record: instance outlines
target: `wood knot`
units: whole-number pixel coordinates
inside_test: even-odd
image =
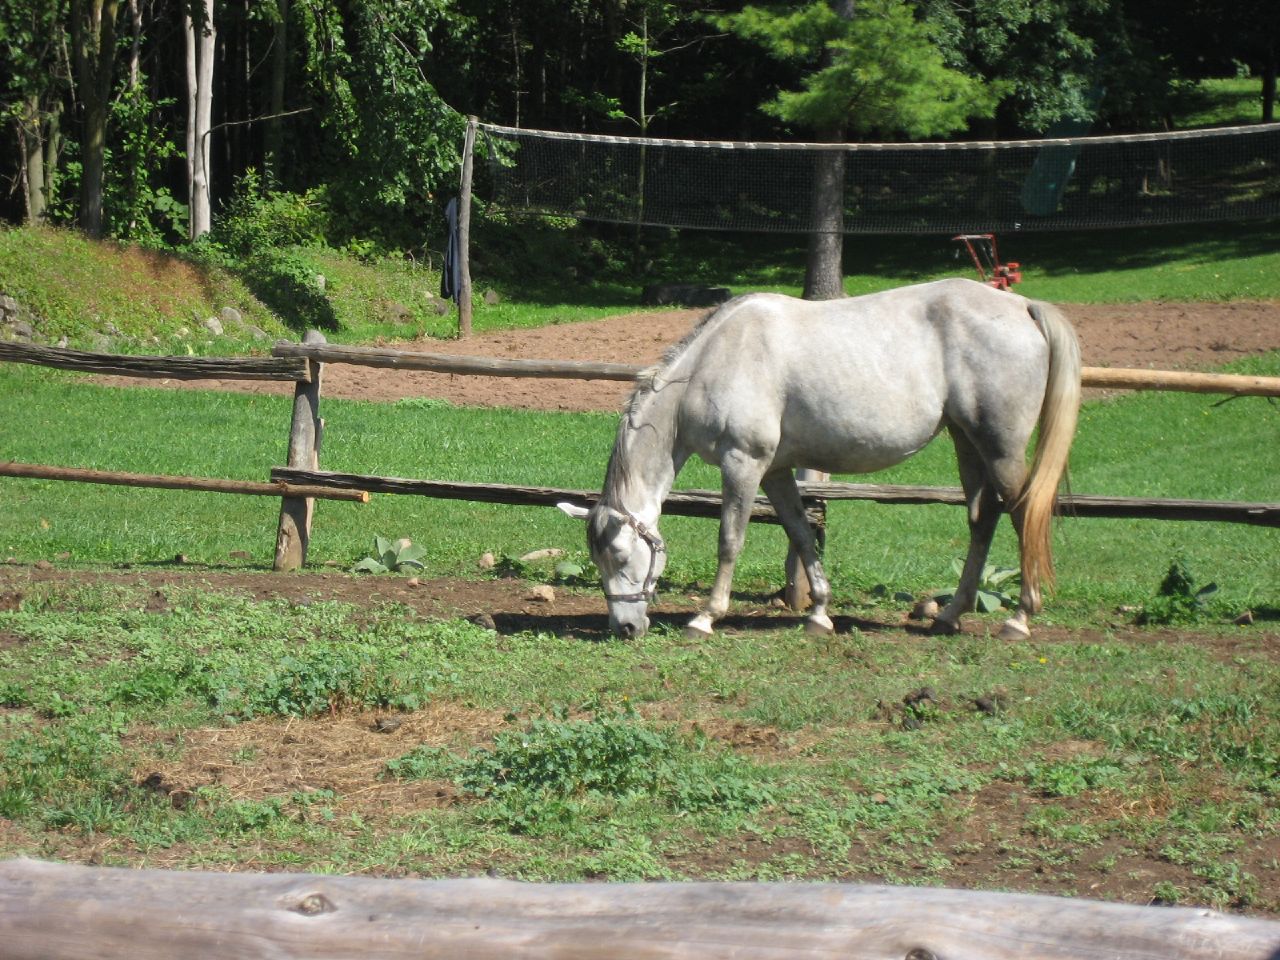
[[[305,916],[316,916],[335,911],[337,907],[326,897],[320,893],[313,893],[303,897],[289,909]]]
[[[923,948],[914,948],[906,955],[905,960],[937,960],[936,955],[930,950]]]

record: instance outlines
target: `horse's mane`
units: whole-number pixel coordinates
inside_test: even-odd
[[[624,408],[613,449],[607,465],[601,503],[616,505],[622,487],[629,472],[627,435],[636,427],[636,418],[642,411],[646,403],[669,384],[679,381],[667,378],[663,375],[677,363],[713,324],[734,312],[743,298],[738,297],[705,314],[693,328],[678,342],[667,349],[658,363],[638,373],[635,387]]]

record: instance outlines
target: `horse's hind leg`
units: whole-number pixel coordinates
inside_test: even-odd
[[[990,465],[966,434],[953,425],[950,430],[956,448],[958,467],[967,505],[969,532],[969,547],[959,582],[953,598],[937,616],[932,626],[934,633],[950,634],[958,631],[960,617],[974,609],[981,578],[1001,512],[1000,496],[1020,489],[1022,481],[1018,471],[1026,472],[1020,460],[1002,460]]]
[[[722,458],[722,503],[717,572],[706,606],[685,627],[685,634],[692,637],[704,637],[711,635],[714,622],[724,615],[728,608],[731,584],[736,561],[745,541],[746,530],[755,496],[764,469],[760,462],[739,451],[731,451]]]
[[[803,503],[793,473],[789,470],[781,470],[766,474],[761,483],[803,565],[809,581],[812,606],[806,624],[807,632],[824,634],[833,632],[834,626],[826,611],[830,595],[830,589],[819,558],[814,533],[805,514]]]

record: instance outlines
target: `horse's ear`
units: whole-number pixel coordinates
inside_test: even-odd
[[[589,514],[589,509],[576,504],[568,502],[559,502],[555,505],[567,515],[572,518],[585,520]]]

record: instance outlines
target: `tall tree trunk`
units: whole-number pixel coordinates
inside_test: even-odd
[[[1267,123],[1273,122],[1275,114],[1275,106],[1277,91],[1277,69],[1280,58],[1280,49],[1277,45],[1277,41],[1273,37],[1266,53],[1267,55],[1263,68],[1262,87],[1262,122]]]
[[[272,115],[266,124],[264,149],[265,155],[266,183],[273,188],[279,186],[281,179],[282,158],[284,137],[283,118],[279,115],[284,112],[287,69],[287,52],[289,0],[277,0],[277,18],[274,28],[268,114]]]
[[[811,231],[809,237],[803,298],[810,300],[826,300],[844,297],[842,265],[844,226],[843,221],[845,152],[833,150],[820,152],[815,161],[814,181],[811,200]]]
[[[103,182],[107,124],[115,61],[116,25],[119,8],[119,0],[72,0],[72,25],[74,56],[83,109],[81,141],[82,164],[79,221],[81,228],[91,236],[100,236],[103,228]]]
[[[17,119],[18,134],[23,157],[23,175],[25,200],[26,222],[30,224],[44,222],[47,203],[45,191],[46,179],[44,165],[44,145],[39,94],[30,94],[23,103],[21,112]]]
[[[186,67],[188,90],[187,161],[189,204],[189,237],[194,240],[209,232],[211,225],[210,177],[211,161],[211,116],[214,55],[216,37],[213,19],[214,0],[190,0],[185,12],[186,42]]]
[[[844,228],[844,181],[846,154],[842,151],[833,150],[820,152],[815,161],[815,171],[811,199],[811,232],[809,236],[803,297],[810,300],[836,299],[844,296],[842,264]],[[842,19],[851,20],[854,13],[854,0],[827,0],[833,11]],[[844,140],[845,129],[840,127],[822,131],[823,139],[833,142]],[[823,66],[829,66],[834,55],[829,49],[823,56]]]

